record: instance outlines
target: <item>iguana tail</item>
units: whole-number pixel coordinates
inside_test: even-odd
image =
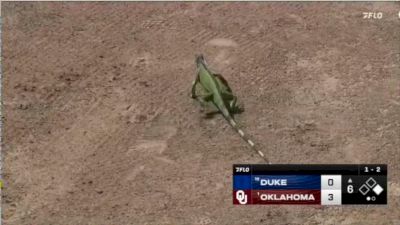
[[[229,113],[223,112],[224,118],[228,121],[232,128],[236,130],[236,131],[241,137],[253,150],[257,152],[260,157],[264,159],[268,164],[269,162],[269,161],[265,156],[263,152],[257,149],[256,148],[254,143],[251,139],[247,137],[242,129],[240,129],[235,121],[230,115]]]

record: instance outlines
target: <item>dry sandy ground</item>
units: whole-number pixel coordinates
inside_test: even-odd
[[[400,224],[400,151],[400,68],[399,3],[145,3],[21,3],[3,2],[3,108],[4,118],[3,171],[5,186],[3,193],[3,218],[6,225],[36,225],[215,224]],[[245,107],[245,112],[235,117],[274,163],[387,163],[389,167],[389,203],[387,207],[358,207],[232,206],[232,163],[258,163],[262,162],[227,124],[220,115],[208,120],[200,112],[200,107],[189,96],[190,86],[195,74],[194,53],[204,53],[211,67],[224,75]],[[383,11],[385,17],[380,20],[362,20],[363,11]]]

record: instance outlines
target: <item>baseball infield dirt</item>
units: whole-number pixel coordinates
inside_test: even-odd
[[[399,3],[245,2],[169,2],[68,3],[42,2],[2,2],[3,122],[3,223],[7,225],[32,225],[217,224],[400,224],[400,137],[400,68]],[[232,206],[232,163],[262,163],[220,115],[206,119],[198,104],[188,96],[195,73],[194,57],[195,53],[203,53],[211,67],[226,78],[246,110],[235,119],[273,163],[387,163],[389,168],[388,207]],[[363,19],[363,12],[383,12],[383,19]]]

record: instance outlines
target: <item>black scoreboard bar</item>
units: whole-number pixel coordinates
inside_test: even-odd
[[[334,205],[383,205],[387,204],[387,165],[383,164],[314,164],[310,165],[300,164],[275,164],[271,165],[259,164],[237,164],[233,166],[233,203],[238,205],[255,204],[299,204],[303,205],[307,204]]]

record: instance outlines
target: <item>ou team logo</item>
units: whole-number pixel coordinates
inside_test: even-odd
[[[248,198],[247,199],[247,195],[243,190],[239,190],[237,191],[236,192],[236,198],[240,204],[245,205],[243,204],[247,204]]]

